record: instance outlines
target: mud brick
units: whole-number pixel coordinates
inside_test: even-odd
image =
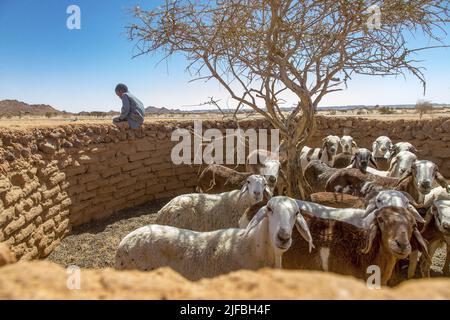
[[[0,212],[0,229],[3,229],[7,223],[8,223],[14,218],[15,214],[15,209],[14,207],[10,207],[6,209],[5,209]]]
[[[97,181],[93,181],[86,184],[86,189],[87,191],[91,191],[101,187],[105,185],[106,183],[107,182],[103,179],[101,179]]]
[[[65,173],[62,172],[58,172],[54,174],[49,178],[49,182],[50,186],[53,186],[60,183],[64,181],[66,176]]]
[[[129,161],[133,162],[138,160],[142,160],[150,157],[150,152],[144,151],[140,152],[138,152],[134,154],[128,156]]]
[[[125,172],[131,171],[135,169],[139,168],[143,166],[143,162],[141,161],[136,161],[127,164],[123,166],[122,167],[122,171]]]
[[[78,179],[78,183],[80,184],[84,184],[89,182],[94,181],[101,179],[100,175],[96,173],[90,173],[92,174],[87,174],[79,177]]]
[[[103,178],[107,178],[111,176],[117,175],[117,174],[121,173],[121,168],[122,167],[119,166],[115,167],[104,170],[101,171],[100,174],[102,177]]]
[[[18,243],[23,241],[29,237],[35,229],[35,228],[34,224],[29,224],[29,225],[21,229],[19,233],[14,236],[15,241]]]
[[[17,187],[14,187],[7,192],[4,199],[4,204],[7,206],[9,206],[15,203],[23,196],[23,192],[21,188]]]
[[[38,205],[37,207],[31,208],[29,212],[25,213],[25,216],[26,222],[30,222],[31,221],[41,214],[43,211],[43,209],[41,205]]]
[[[122,156],[115,159],[108,163],[110,167],[114,167],[118,166],[120,167],[125,165],[129,163],[128,157],[126,156]]]
[[[26,222],[25,218],[26,217],[22,216],[15,220],[14,220],[7,225],[4,230],[5,235],[10,235],[15,232],[19,230]]]
[[[57,195],[61,190],[59,186],[57,186],[52,189],[45,191],[42,194],[44,200],[45,198],[45,200],[53,197]]]
[[[71,196],[79,194],[85,191],[86,190],[86,186],[84,185],[73,185],[69,187],[67,191],[69,196]]]

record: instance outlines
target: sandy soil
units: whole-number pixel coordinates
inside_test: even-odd
[[[170,200],[159,200],[159,201],[148,203],[134,208],[122,210],[115,215],[105,220],[95,221],[75,228],[46,259],[64,266],[72,265],[76,265],[83,268],[102,268],[114,266],[115,252],[121,239],[135,229],[154,222],[156,218],[156,213]]]
[[[81,270],[80,279],[80,287],[76,290],[68,289],[68,274],[66,269],[47,261],[34,261],[30,262],[21,262],[0,268],[0,299],[165,299],[285,299],[446,299],[450,299],[450,279],[446,278],[425,279],[408,281],[394,288],[368,289],[365,283],[351,277],[337,275],[330,273],[289,270],[263,269],[256,271],[241,270],[214,278],[191,282],[182,277],[169,268],[163,268],[150,272],[128,271],[116,271],[111,269],[91,270]],[[169,319],[179,318],[178,310],[168,310]]]
[[[112,117],[108,118],[100,118],[85,116],[78,117],[72,116],[70,117],[57,117],[53,118],[37,117],[26,117],[20,118],[16,117],[9,119],[4,118],[0,119],[0,128],[24,128],[47,127],[53,127],[61,125],[76,124],[112,124]],[[365,114],[357,114],[357,110],[349,110],[344,113],[340,111],[331,116],[330,111],[319,111],[318,115],[323,115],[333,117],[357,117],[370,119],[391,120],[406,119],[419,120],[419,115],[412,110],[404,111],[398,111],[394,114],[381,114],[377,113]],[[170,120],[176,121],[183,120],[192,120],[223,119],[222,115],[215,113],[182,113],[177,114],[147,115],[145,119],[145,123],[151,123]],[[425,114],[422,119],[432,119],[440,117],[450,117],[450,110],[438,111],[432,114]],[[258,114],[241,114],[237,116],[241,119],[248,119],[262,117]]]

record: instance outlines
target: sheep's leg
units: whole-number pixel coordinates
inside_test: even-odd
[[[450,276],[450,237],[446,237],[445,239],[446,245],[446,258],[443,269],[443,272],[445,276]]]
[[[407,278],[410,279],[412,279],[415,275],[416,270],[418,261],[418,253],[419,253],[416,249],[414,252],[413,250],[409,256],[409,261]]]
[[[435,252],[440,245],[441,245],[441,241],[436,241],[431,243],[430,243],[428,247],[428,251],[430,258],[429,262],[422,254],[420,261],[420,264],[422,277],[430,277],[430,274],[431,262]]]

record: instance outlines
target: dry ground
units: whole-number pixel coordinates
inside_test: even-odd
[[[83,268],[105,268],[114,266],[115,252],[121,239],[134,230],[138,228],[154,222],[159,209],[163,207],[169,200],[161,200],[149,203],[134,208],[122,210],[115,215],[105,220],[100,221],[96,221],[74,228],[69,236],[63,239],[59,246],[51,253],[47,259],[64,266],[72,265],[76,265]]]
[[[59,117],[50,118],[30,116],[25,116],[21,118],[15,117],[10,119],[4,118],[0,118],[0,128],[24,128],[47,127],[53,127],[68,124],[112,124],[112,117],[107,117],[99,118],[91,116],[81,116]],[[337,111],[335,115],[331,115],[329,111],[319,111],[318,114],[321,115],[336,117],[358,117],[371,119],[390,120],[396,120],[400,119],[411,120],[419,120],[419,115],[412,109],[410,110],[398,110],[393,114],[382,114],[374,111],[368,114],[357,114],[358,110]],[[146,115],[145,123],[164,121],[170,120],[174,121],[183,120],[206,120],[210,119],[219,120],[223,118],[221,114],[215,113],[178,113],[176,114]],[[425,114],[422,119],[429,119],[441,117],[446,117],[450,116],[450,108],[442,110],[437,110],[432,114]],[[239,119],[248,119],[262,117],[258,114],[238,114]]]

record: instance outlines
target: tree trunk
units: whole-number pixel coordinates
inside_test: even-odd
[[[287,156],[286,166],[287,184],[287,190],[288,196],[292,197],[296,199],[304,199],[304,194],[299,186],[299,182],[298,178],[302,175],[299,166],[297,151],[295,142],[289,139],[287,142],[287,146],[286,150]]]

